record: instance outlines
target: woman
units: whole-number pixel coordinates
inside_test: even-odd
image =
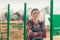
[[[43,38],[46,38],[46,31],[45,27],[44,22],[39,21],[39,17],[38,19],[40,12],[38,9],[33,9],[31,12],[31,18],[32,16],[31,20],[27,21],[27,25],[26,30],[27,28],[27,40],[43,40]]]

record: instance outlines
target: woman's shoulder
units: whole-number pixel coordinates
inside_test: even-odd
[[[27,23],[30,23],[31,20],[27,20]]]
[[[26,24],[29,25],[30,25],[30,21],[32,20],[27,20]]]
[[[44,23],[44,21],[38,20],[40,23]]]
[[[39,23],[45,24],[44,21],[40,21],[39,19]]]

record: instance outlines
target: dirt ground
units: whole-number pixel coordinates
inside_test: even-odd
[[[10,40],[23,40],[24,36],[23,38],[23,29],[16,29],[16,31],[11,31],[10,36]],[[50,40],[50,33],[51,32],[47,31],[47,38],[44,38],[44,40]],[[60,40],[60,36],[53,36],[53,40]],[[4,34],[2,35],[3,39],[4,40],[5,40],[6,36],[6,34]],[[19,32],[19,30],[20,30],[20,31]]]
[[[44,38],[44,40],[50,40],[50,33],[51,32],[47,31],[47,38]],[[60,36],[53,36],[53,40],[60,40]]]
[[[24,30],[22,29],[13,29],[13,27],[10,31],[10,40],[23,40],[24,36],[23,38],[24,33],[23,35]],[[7,36],[7,35],[8,34],[5,33],[1,34],[2,39],[5,40],[6,40]],[[13,31],[12,32],[12,30],[13,30]]]
[[[22,28],[18,29],[20,28],[11,28],[10,31],[10,40],[24,40],[24,29]],[[2,35],[0,32],[0,39],[2,37],[3,40],[6,40],[7,34],[6,33],[2,33]],[[44,38],[44,40],[50,40],[50,33],[51,32],[47,31],[47,38]],[[60,36],[53,36],[53,40],[60,40]],[[0,30],[2,32],[6,31],[6,29],[1,29],[3,30]],[[3,28],[4,28],[4,27],[3,26]]]

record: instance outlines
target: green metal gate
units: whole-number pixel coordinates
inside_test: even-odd
[[[1,24],[6,24],[7,25],[7,29],[6,30],[8,31],[4,32],[1,32],[1,28],[0,27],[0,32],[1,36],[0,40],[3,40],[2,36],[2,34],[6,33],[7,35],[6,34],[7,38],[3,39],[6,40],[10,40],[10,24],[16,24],[14,23],[10,23],[10,4],[8,4],[8,13],[7,17],[8,15],[7,22],[5,23],[4,22],[2,23],[0,21],[0,25]],[[26,40],[26,3],[24,3],[24,21],[23,19],[24,24],[23,22],[24,26],[20,25],[22,26],[16,26],[16,25],[11,27],[16,28],[24,28],[24,40]]]

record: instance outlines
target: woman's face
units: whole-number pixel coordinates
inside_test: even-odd
[[[39,17],[39,13],[41,13],[37,10],[34,10],[31,15],[33,19],[37,19]]]

